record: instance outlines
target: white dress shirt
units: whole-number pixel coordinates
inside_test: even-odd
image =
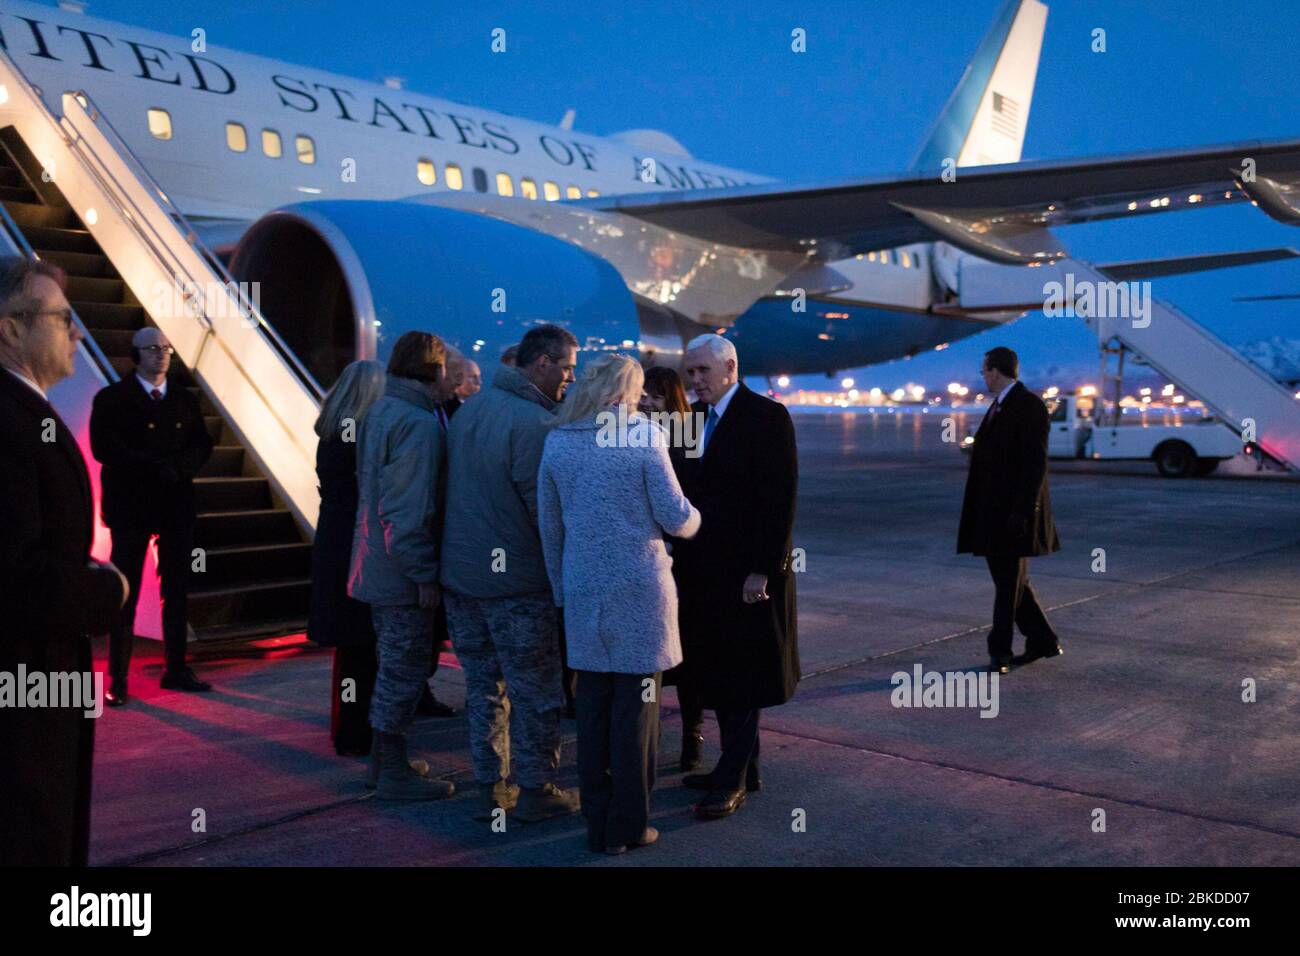
[[[31,379],[19,372],[11,368],[4,366],[5,370],[34,391],[43,399],[48,401],[48,397],[43,389]]]
[[[137,372],[135,377],[146,392],[152,399],[152,391],[156,388],[164,399],[166,397],[168,384],[166,378],[160,385],[155,385],[144,378]]]
[[[712,412],[716,414],[717,420],[714,426],[714,431],[720,424],[721,419],[725,413],[726,409],[739,386],[739,380],[736,381],[724,394],[720,400],[712,407]],[[707,450],[707,443],[701,435],[701,454]],[[709,432],[709,440],[711,440],[712,432]]]

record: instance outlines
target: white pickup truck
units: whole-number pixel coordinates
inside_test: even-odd
[[[1214,471],[1220,462],[1248,450],[1238,435],[1217,419],[1200,419],[1189,416],[1176,424],[1157,424],[1130,422],[1117,425],[1096,425],[1092,417],[1094,401],[1087,397],[1082,402],[1073,394],[1047,400],[1050,417],[1049,457],[1060,459],[1131,460],[1153,460],[1161,475],[1168,477],[1206,475]]]

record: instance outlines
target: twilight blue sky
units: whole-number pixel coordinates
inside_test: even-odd
[[[577,128],[598,135],[642,126],[667,130],[699,157],[796,182],[904,171],[1001,5],[1001,0],[888,0],[802,3],[659,0],[649,3],[553,0],[543,3],[459,2],[187,0],[184,4],[126,0],[90,0],[87,13],[180,35],[205,27],[209,42],[364,78],[403,77],[410,89],[553,123],[569,108],[577,109]],[[1049,0],[1047,29],[1024,153],[1025,159],[1051,159],[1300,136],[1300,2],[1227,5],[1219,0]],[[1078,254],[1101,261],[1282,245],[1300,247],[1300,231],[1275,223],[1248,206],[1068,228],[1061,235]],[[1231,303],[1233,295],[1300,291],[1300,262],[1294,261],[1158,281],[1153,288],[1231,342],[1300,337],[1300,302]],[[1028,369],[1054,364],[1093,367],[1096,347],[1079,320],[1028,316],[1007,330],[958,342],[949,350],[857,373],[858,382],[891,388],[907,380],[972,379],[981,351],[999,342],[1018,349]],[[492,55],[488,36],[495,26],[507,29],[510,53]],[[807,30],[808,53],[793,55],[788,42],[794,26]],[[1091,30],[1106,28],[1108,52],[1091,53]]]

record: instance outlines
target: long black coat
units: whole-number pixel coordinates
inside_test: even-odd
[[[312,582],[307,635],[311,640],[323,646],[374,646],[376,640],[369,605],[347,596],[347,585],[358,502],[358,488],[356,470],[356,443],[333,439],[322,440],[318,444],[316,469],[318,474],[321,502],[312,554],[311,570]]]
[[[744,710],[780,705],[791,697],[800,678],[794,577],[790,564],[797,481],[797,456],[793,424],[785,407],[753,392],[741,383],[712,435],[703,457],[683,459],[681,476],[684,493],[702,514],[702,526],[695,539],[673,541],[674,574],[678,585],[684,661],[699,688],[706,708]],[[743,602],[743,583],[750,573],[766,574],[770,600],[749,604]],[[707,414],[707,404],[695,403],[692,411]]]
[[[111,528],[133,528],[158,531],[163,520],[174,517],[193,520],[195,506],[192,480],[212,454],[213,442],[205,424],[197,399],[186,389],[171,381],[162,400],[154,401],[133,374],[103,389],[95,396],[89,429],[93,454],[101,463],[102,510],[104,523]]]
[[[984,556],[1029,557],[1048,554],[1060,550],[1049,494],[1047,476],[1049,417],[1044,401],[1019,382],[1009,392],[991,422],[987,414],[975,436],[958,535],[958,552]]]
[[[48,402],[6,371],[0,369],[0,670],[15,675],[20,664],[29,672],[87,672],[93,667],[88,633],[106,633],[119,611],[121,596],[119,577],[110,571],[88,567],[94,532],[92,491],[82,454],[73,435]],[[82,708],[0,708],[0,865],[86,865],[89,834],[94,719],[84,717]]]

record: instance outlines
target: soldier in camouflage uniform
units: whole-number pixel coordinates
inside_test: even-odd
[[[370,605],[377,643],[378,670],[369,714],[377,749],[377,797],[390,800],[431,800],[453,795],[452,783],[431,779],[413,769],[407,754],[406,733],[415,715],[430,667],[435,613],[439,600],[438,532],[443,503],[445,446],[436,404],[448,397],[444,342],[432,334],[413,331],[403,334],[393,346],[384,393],[362,420],[357,436],[358,503],[349,574],[348,595]]]
[[[570,333],[555,326],[538,326],[528,332],[517,349],[517,367],[500,366],[491,385],[457,411],[448,431],[447,510],[442,542],[441,575],[453,647],[465,673],[470,744],[479,796],[475,817],[491,820],[497,811],[514,809],[515,817],[529,822],[579,812],[577,789],[562,789],[555,784],[560,748],[559,724],[564,701],[557,615],[543,559],[537,520],[537,475],[545,439],[553,422],[553,410],[573,376],[578,343]],[[518,788],[507,784],[512,756]]]

